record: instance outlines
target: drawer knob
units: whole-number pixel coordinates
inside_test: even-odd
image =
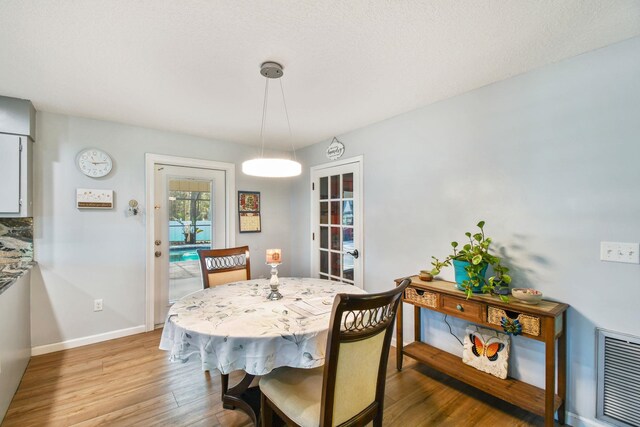
[[[464,311],[464,309],[462,305],[458,304],[456,306],[457,310],[462,311]]]

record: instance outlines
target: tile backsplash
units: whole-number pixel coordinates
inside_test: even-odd
[[[14,264],[24,262],[29,262],[33,260],[33,218],[0,218],[0,265]]]

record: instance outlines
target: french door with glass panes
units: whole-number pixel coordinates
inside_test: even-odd
[[[363,289],[362,226],[361,177],[362,159],[357,159],[318,166],[311,169],[312,191],[312,245],[311,268],[312,276],[352,284]]]

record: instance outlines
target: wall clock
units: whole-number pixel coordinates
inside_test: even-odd
[[[93,148],[88,148],[78,153],[77,158],[77,164],[81,172],[90,177],[96,178],[105,176],[110,173],[113,165],[111,157],[105,152],[101,150]]]

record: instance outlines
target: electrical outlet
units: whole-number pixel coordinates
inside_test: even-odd
[[[97,299],[95,300],[94,301],[94,312],[101,311],[103,310],[103,300],[101,299]]]
[[[602,261],[640,264],[640,245],[637,243],[609,242],[601,242],[601,254],[600,258]]]

